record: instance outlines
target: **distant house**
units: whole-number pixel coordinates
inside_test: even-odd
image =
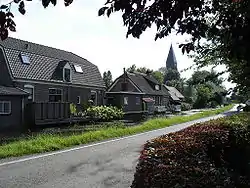
[[[95,105],[99,105],[103,104],[103,98],[105,91],[105,86],[98,67],[87,60],[73,53],[46,46],[25,41],[13,38],[8,38],[0,43],[0,85],[10,91],[21,91],[20,96],[26,92],[30,94],[25,98],[25,102],[34,102],[38,103],[53,102],[66,102],[73,103],[80,107],[81,104],[86,103],[91,99]],[[10,115],[15,107],[15,103],[12,99],[9,94],[4,95],[4,93],[1,95],[5,97],[4,101],[7,101],[11,108],[6,105],[2,108],[3,112],[5,109],[11,109]],[[0,115],[0,122],[3,117],[4,116]]]
[[[135,72],[134,73],[124,72],[124,73],[115,80],[110,87],[106,93],[107,99],[107,104],[117,106],[123,108],[125,113],[141,113],[146,112],[152,114],[158,111],[165,111],[165,106],[167,106],[169,101],[169,94],[163,91],[162,86],[152,75]]]
[[[170,95],[170,103],[169,103],[172,109],[173,107],[174,111],[181,111],[181,104],[185,99],[185,97],[174,87],[163,85],[163,86],[167,91]]]

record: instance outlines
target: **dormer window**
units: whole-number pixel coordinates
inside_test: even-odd
[[[66,69],[65,67],[64,72],[64,79],[66,82],[70,82],[71,80],[71,70],[70,69]]]
[[[159,85],[155,85],[155,90],[159,90]]]
[[[82,67],[79,65],[74,65],[74,68],[77,73],[83,73]]]
[[[68,63],[64,66],[63,71],[63,80],[66,82],[71,82],[72,78],[72,74],[70,65]]]
[[[30,64],[30,60],[28,56],[24,54],[20,54],[21,59],[23,64],[28,64],[29,65]]]

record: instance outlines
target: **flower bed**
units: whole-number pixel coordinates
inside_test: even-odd
[[[231,117],[214,120],[204,123],[195,125],[178,132],[164,135],[146,143],[142,152],[137,166],[132,188],[141,188],[164,187],[168,188],[205,187],[250,187],[250,181],[250,133],[249,129],[250,119],[250,114],[246,114],[236,115]]]

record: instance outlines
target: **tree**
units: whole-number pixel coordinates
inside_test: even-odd
[[[158,71],[154,71],[152,74],[157,81],[161,84],[163,84],[164,78],[164,74],[163,76],[162,72]]]
[[[211,71],[202,70],[204,71],[195,71],[187,82],[189,89],[195,91],[197,96],[190,96],[190,91],[187,92],[190,100],[191,102],[191,98],[195,108],[214,107],[224,104],[225,98],[228,93],[222,85],[223,81],[224,80],[220,78],[218,73],[213,70]]]
[[[124,24],[127,28],[127,37],[130,35],[137,38],[148,28],[150,28],[153,24],[157,27],[155,39],[162,38],[173,32],[190,35],[190,40],[180,45],[183,53],[195,50],[198,56],[196,63],[203,66],[210,64],[225,64],[230,73],[230,79],[237,83],[240,89],[245,90],[249,90],[250,74],[249,75],[250,65],[250,53],[247,52],[250,47],[249,41],[250,37],[250,18],[249,14],[250,10],[250,0],[195,0],[191,1],[175,0],[170,1],[166,0],[154,0],[149,2],[149,0],[107,0],[104,6],[98,10],[98,16],[105,15],[110,16],[113,12],[122,11],[122,16]],[[25,5],[23,0],[14,0],[9,3],[1,5],[0,22],[0,36],[2,40],[7,37],[9,31],[15,31],[16,25],[13,20],[14,15],[10,11],[11,4],[18,3],[18,9],[21,14],[25,14]],[[42,0],[42,4],[45,8],[51,3],[56,6],[57,0]],[[65,6],[69,6],[74,0],[64,0]],[[201,42],[203,38],[207,42]]]
[[[151,69],[144,67],[138,67],[138,69],[134,63],[133,65],[126,69],[126,71],[131,73],[136,72],[142,73],[144,74],[148,74],[152,75],[161,85],[163,83],[164,77],[163,73],[160,71],[155,71]]]
[[[168,83],[172,82],[170,81],[175,81],[175,82],[180,80],[181,79],[180,76],[180,72],[179,74],[178,70],[172,69],[166,69],[165,72],[164,77],[164,81],[168,86]]]
[[[103,78],[106,88],[110,88],[109,87],[112,83],[112,75],[110,71],[108,69],[108,71],[103,73]]]
[[[126,69],[126,71],[131,73],[136,71],[136,65],[134,63],[133,65]]]
[[[196,87],[197,93],[197,98],[193,106],[195,107],[193,108],[203,108],[207,107],[208,101],[209,103],[211,96],[212,98],[212,92],[210,88],[205,86],[206,85],[200,84]]]

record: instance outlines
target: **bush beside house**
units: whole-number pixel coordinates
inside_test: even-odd
[[[124,114],[124,112],[120,109],[114,106],[91,106],[87,108],[87,109],[83,111],[77,112],[76,106],[73,104],[70,105],[71,114],[74,116],[78,117],[89,118],[92,120],[108,121],[113,120],[119,120],[123,118]]]
[[[192,109],[192,105],[188,103],[183,103],[185,102],[181,103],[181,110],[183,111],[187,111]]]
[[[250,187],[250,146],[249,148],[250,136],[249,128],[250,122],[250,114],[245,113],[227,118],[223,118],[195,125],[178,132],[164,135],[146,143],[140,157],[134,178],[131,188],[174,187],[182,188],[191,187],[224,187],[228,188],[233,187]]]

